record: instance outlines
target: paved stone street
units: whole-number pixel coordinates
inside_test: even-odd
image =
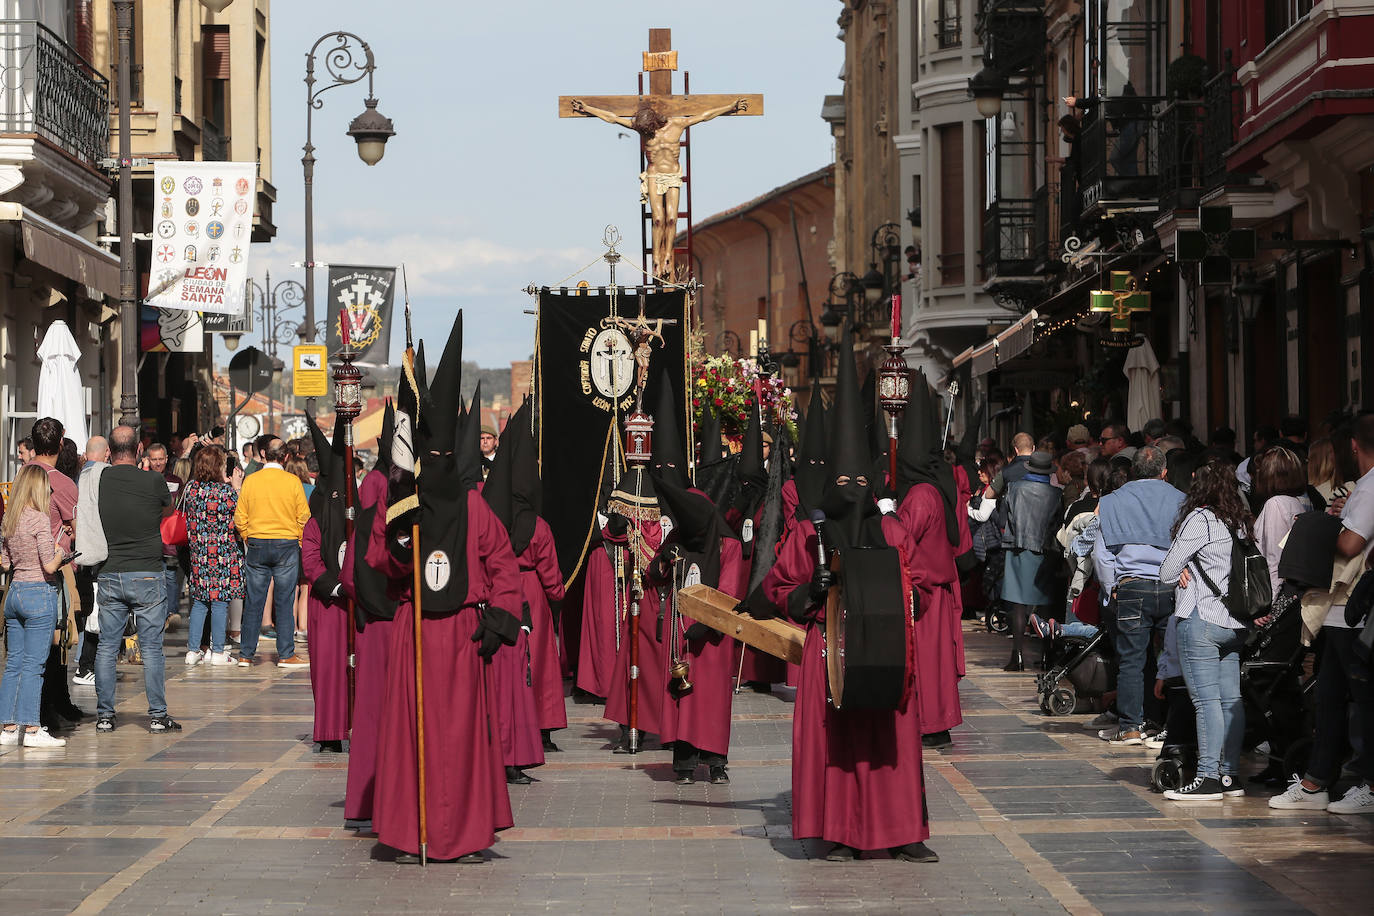
[[[650,751],[633,760],[606,752],[612,731],[589,706],[570,706],[570,727],[533,786],[511,788],[517,826],[501,835],[489,865],[406,867],[387,862],[373,839],[341,828],[345,758],[313,754],[309,740],[311,705],[308,673],[183,667],[178,653],[168,662],[170,707],[187,728],[177,739],[148,734],[137,668],[122,667],[120,728],[100,737],[89,722],[75,731],[65,751],[5,750],[0,758],[0,913],[210,914],[516,912],[660,913],[830,911],[980,913],[1352,912],[1374,891],[1374,821],[1353,817],[1270,811],[1261,797],[1185,807],[1164,800],[1147,788],[1153,750],[1113,750],[1082,727],[1085,716],[1049,720],[1037,710],[1031,674],[1002,674],[1006,638],[984,634],[969,622],[969,677],[963,684],[965,718],[951,750],[927,755],[927,783],[938,865],[916,866],[879,858],[844,865],[814,860],[822,845],[792,840],[789,829],[790,693],[740,696],[735,705],[730,786],[673,786],[667,752]],[[91,710],[94,691],[76,689],[77,702]]]

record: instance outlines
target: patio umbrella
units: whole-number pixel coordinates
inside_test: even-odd
[[[39,417],[53,417],[63,424],[66,437],[71,439],[80,448],[84,448],[88,434],[84,391],[76,364],[82,355],[65,321],[57,320],[50,324],[37,353],[42,362],[38,386],[37,411]]]
[[[1130,350],[1123,367],[1123,371],[1129,382],[1126,421],[1131,430],[1140,430],[1149,420],[1163,417],[1159,378],[1159,363],[1148,339],[1143,339],[1141,345]]]

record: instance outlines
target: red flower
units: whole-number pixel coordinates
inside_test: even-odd
[[[724,406],[724,401],[719,396],[714,399],[714,404],[717,408]]]

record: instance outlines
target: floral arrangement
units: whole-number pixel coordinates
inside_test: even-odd
[[[721,419],[722,433],[738,444],[748,424],[749,412],[758,400],[763,404],[765,426],[783,422],[795,442],[797,415],[791,390],[781,379],[762,374],[756,360],[751,357],[736,359],[728,355],[715,356],[695,355],[691,362],[693,416],[699,433],[705,411],[713,407]]]

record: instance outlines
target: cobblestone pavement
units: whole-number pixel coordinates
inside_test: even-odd
[[[668,913],[817,911],[985,913],[1353,912],[1374,893],[1374,820],[1312,812],[1271,812],[1262,794],[1213,804],[1177,805],[1148,790],[1152,751],[1111,748],[1082,727],[1087,715],[1050,719],[1036,709],[1032,675],[1000,672],[1007,641],[969,625],[965,718],[951,749],[926,755],[936,865],[908,865],[882,856],[844,864],[816,860],[822,847],[789,836],[791,692],[740,695],[735,705],[730,786],[676,787],[665,751],[653,750],[633,759],[607,753],[612,730],[590,705],[569,705],[570,725],[534,785],[510,789],[517,826],[502,834],[485,866],[397,867],[370,838],[341,828],[345,758],[311,753],[308,673],[183,667],[177,654],[168,662],[170,707],[187,729],[175,738],[148,734],[137,668],[121,668],[119,729],[99,736],[90,721],[76,729],[64,751],[0,751],[0,913],[226,914],[512,912]],[[93,691],[75,688],[77,703],[93,709]]]

